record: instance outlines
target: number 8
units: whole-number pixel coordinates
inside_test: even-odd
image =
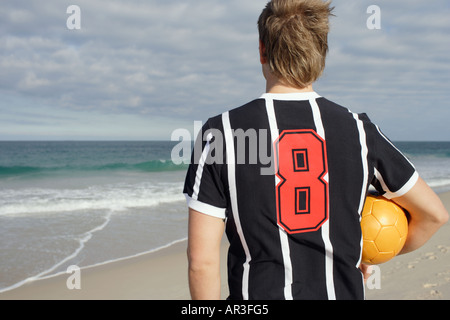
[[[288,130],[282,132],[279,138],[275,141],[274,146],[277,172],[277,176],[281,181],[276,185],[277,215],[278,224],[288,233],[293,234],[317,231],[328,219],[328,175],[326,143],[314,130]]]

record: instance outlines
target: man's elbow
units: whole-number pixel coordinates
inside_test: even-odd
[[[187,251],[188,263],[188,267],[190,272],[195,273],[199,273],[204,272],[208,270],[210,270],[218,265],[217,259],[214,258],[213,255],[207,255],[196,253],[194,253],[188,249]]]
[[[448,222],[449,218],[449,215],[447,210],[442,201],[436,201],[436,203],[432,205],[429,206],[430,210],[431,214],[430,214],[432,222],[440,227],[444,225]]]
[[[447,211],[446,210],[442,210],[444,211],[440,213],[436,219],[437,220],[436,222],[441,226],[445,225],[448,221],[449,219],[449,215]]]
[[[428,223],[431,227],[432,225],[436,230],[440,228],[445,225],[448,221],[449,219],[449,215],[446,209],[444,208],[436,208],[435,210],[431,210],[429,211],[434,212],[428,216]]]

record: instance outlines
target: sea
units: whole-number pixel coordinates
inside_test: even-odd
[[[174,164],[170,156],[177,142],[167,141],[103,141],[99,142],[65,141],[0,141],[0,293],[16,288],[32,280],[44,278],[67,272],[69,266],[85,267],[99,265],[164,249],[187,238],[187,211],[184,197],[182,193],[187,164]],[[450,191],[450,142],[395,142],[396,146],[413,162],[421,175],[437,193]]]

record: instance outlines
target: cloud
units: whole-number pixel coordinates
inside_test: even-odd
[[[381,30],[369,30],[366,26],[366,20],[369,16],[366,12],[367,7],[372,3],[368,1],[355,2],[348,6],[341,5],[343,1],[335,1],[337,18],[332,19],[332,31],[330,35],[330,52],[325,76],[319,83],[321,87],[343,103],[356,111],[367,112],[371,118],[382,126],[388,134],[396,139],[411,140],[448,140],[450,132],[442,119],[449,119],[448,102],[449,95],[448,84],[450,80],[450,59],[447,53],[450,48],[450,25],[445,17],[450,12],[448,3],[444,1],[435,1],[432,5],[419,1],[399,1],[394,3],[390,1],[377,1],[381,11]]]
[[[130,113],[108,111],[100,109],[93,109],[86,112],[68,108],[56,108],[44,104],[34,105],[15,97],[4,96],[6,105],[14,105],[16,108],[5,108],[1,110],[0,125],[0,137],[5,140],[34,140],[38,139],[53,140],[147,140],[169,140],[172,132],[178,128],[185,128],[193,132],[193,124],[190,120],[163,116],[140,116]]]
[[[8,1],[3,19],[5,26],[0,42],[6,50],[1,58],[1,67],[4,75],[2,83],[2,90],[41,98],[46,102],[65,108],[121,110],[128,112],[161,115],[173,115],[173,107],[184,116],[192,113],[194,109],[199,107],[196,100],[207,101],[213,106],[216,96],[209,93],[216,91],[220,94],[233,91],[240,86],[230,73],[244,68],[236,68],[237,62],[248,57],[247,50],[234,51],[246,46],[251,38],[254,43],[253,48],[256,55],[257,45],[253,29],[249,37],[249,32],[232,24],[233,19],[242,26],[246,19],[228,18],[238,11],[241,16],[248,13],[249,5],[243,5],[237,1],[222,2],[221,1],[182,1],[109,1],[107,6],[103,2],[77,1],[81,9],[82,27],[81,31],[70,31],[65,28],[66,8],[58,1],[50,1],[36,5],[37,1],[25,8],[17,8],[15,2]],[[203,111],[206,106],[204,101],[199,108]],[[256,28],[253,22],[251,28]]]
[[[266,1],[173,0],[89,1],[28,1],[26,5],[18,1],[4,0],[0,14],[0,101],[1,123],[0,139],[11,137],[29,137],[57,139],[58,135],[75,139],[91,138],[112,139],[119,137],[134,139],[169,139],[168,128],[178,125],[187,125],[238,106],[260,95],[265,88],[259,65],[256,21]],[[435,0],[432,4],[419,1],[378,1],[382,14],[382,30],[368,30],[366,26],[368,1],[351,2],[334,0],[337,17],[332,19],[331,46],[326,72],[315,88],[318,92],[357,111],[367,111],[369,115],[397,139],[439,139],[450,134],[448,127],[438,120],[448,116],[450,62],[448,56],[450,30],[447,18],[450,10],[446,0]],[[76,3],[81,9],[81,30],[67,30],[67,6]],[[95,127],[90,135],[86,134],[87,129]],[[126,125],[129,129],[115,133]],[[414,127],[414,135],[410,134],[410,127]],[[428,129],[432,124],[435,132]],[[51,118],[58,114],[59,120]]]

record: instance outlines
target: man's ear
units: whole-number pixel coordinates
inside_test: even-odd
[[[259,48],[260,60],[261,64],[265,64],[267,63],[266,50],[264,43],[260,40],[259,41]]]

